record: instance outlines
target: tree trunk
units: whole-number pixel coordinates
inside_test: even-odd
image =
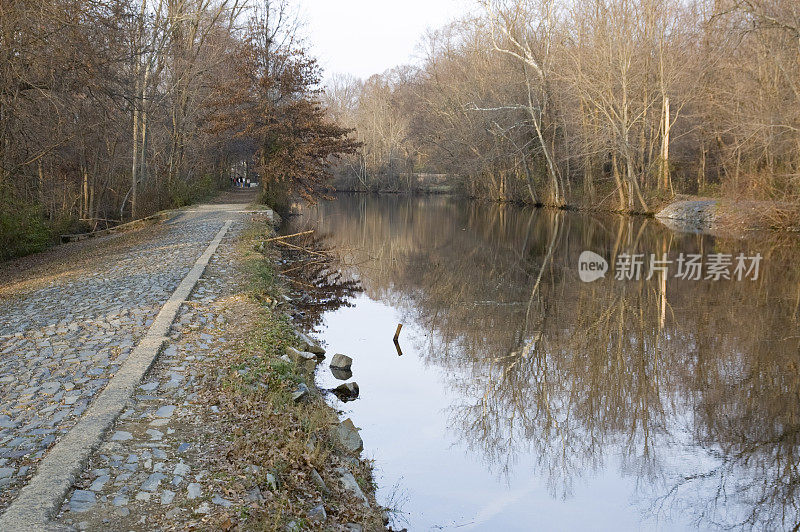
[[[135,74],[136,78],[133,102],[133,124],[132,139],[133,143],[132,150],[131,185],[130,201],[131,209],[131,219],[135,219],[136,215],[136,209],[138,200],[137,195],[138,167],[139,169],[138,158],[139,120],[138,99],[139,90],[138,67],[138,57],[137,60],[137,66],[135,69]],[[124,202],[122,207],[124,210]]]
[[[670,104],[669,97],[665,97],[663,104],[663,134],[661,160],[661,184],[660,188],[664,190],[671,189],[669,166],[669,154],[670,132],[671,123],[670,122]]]
[[[559,184],[560,180],[558,173],[551,156],[548,145],[543,136],[541,125],[542,114],[534,108],[531,92],[532,88],[530,82],[527,66],[523,65],[527,90],[528,102],[527,108],[533,122],[536,133],[547,164],[548,172],[551,183],[551,196],[553,204],[559,206],[563,204],[561,192]]]
[[[616,153],[612,153],[612,171],[615,182],[618,195],[618,209],[623,212],[626,208],[626,197],[623,183],[620,175],[618,163],[618,158]]]

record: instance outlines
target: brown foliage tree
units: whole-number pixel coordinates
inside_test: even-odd
[[[359,144],[348,136],[351,130],[339,126],[331,121],[319,100],[320,71],[315,59],[310,57],[302,49],[275,45],[274,31],[266,16],[250,20],[247,37],[241,44],[237,53],[236,72],[226,83],[221,84],[210,105],[214,110],[212,126],[214,131],[233,131],[238,139],[251,147],[256,170],[262,177],[264,188],[268,195],[296,194],[307,198],[329,178],[328,165],[331,159],[355,152]]]

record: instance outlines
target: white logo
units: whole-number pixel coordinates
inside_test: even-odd
[[[605,277],[605,274],[608,270],[608,262],[601,256],[591,251],[582,251],[579,257],[578,265],[579,275],[580,279],[584,282],[592,282],[602,277]]]

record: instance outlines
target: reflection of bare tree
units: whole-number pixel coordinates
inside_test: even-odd
[[[576,479],[613,459],[622,463],[623,472],[639,479],[641,494],[658,508],[675,508],[693,514],[702,526],[791,528],[798,522],[800,427],[800,362],[798,245],[794,242],[726,242],[694,235],[675,236],[647,220],[477,206],[440,198],[417,200],[356,197],[321,205],[315,218],[330,235],[329,243],[355,265],[369,297],[388,301],[429,332],[425,345],[417,346],[427,364],[447,368],[448,384],[461,398],[449,408],[451,430],[498,472],[511,471],[521,452],[538,457],[538,474],[547,476],[553,493],[568,496]],[[622,282],[607,278],[588,285],[577,281],[577,256],[589,248],[613,260],[619,253],[762,252],[764,269],[758,282],[691,282],[658,275],[649,280]]]
[[[324,237],[308,234],[295,239],[291,242],[276,241],[281,252],[281,272],[290,282],[295,310],[293,317],[308,330],[312,330],[320,324],[324,313],[345,306],[351,306],[350,299],[362,291],[360,282],[356,279],[346,277],[343,273],[337,255],[324,245]]]
[[[773,323],[756,318],[748,330],[757,346],[750,350],[750,343],[717,350],[715,357],[698,356],[694,373],[685,375],[693,390],[705,390],[694,404],[693,439],[717,460],[714,466],[690,475],[678,476],[670,492],[673,498],[690,498],[698,503],[698,517],[725,525],[764,529],[798,529],[800,525],[800,402],[800,376],[798,372],[798,356],[800,344],[796,338],[787,337],[786,330],[773,330]],[[749,501],[747,506],[732,509],[721,507],[718,498]]]

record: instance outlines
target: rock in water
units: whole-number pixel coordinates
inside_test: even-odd
[[[330,364],[330,367],[348,371],[350,371],[352,363],[352,358],[348,356],[338,353],[334,355]]]
[[[330,391],[335,395],[341,400],[345,402],[351,401],[356,399],[359,395],[359,388],[357,382],[352,382],[348,383],[344,383]]]
[[[358,432],[359,429],[355,427],[351,419],[349,417],[336,426],[336,434],[339,440],[348,451],[355,454],[359,454],[363,449],[363,442]]]
[[[347,370],[333,367],[330,367],[331,371],[334,377],[339,380],[346,380],[350,379],[353,375],[352,371],[348,368]]]

